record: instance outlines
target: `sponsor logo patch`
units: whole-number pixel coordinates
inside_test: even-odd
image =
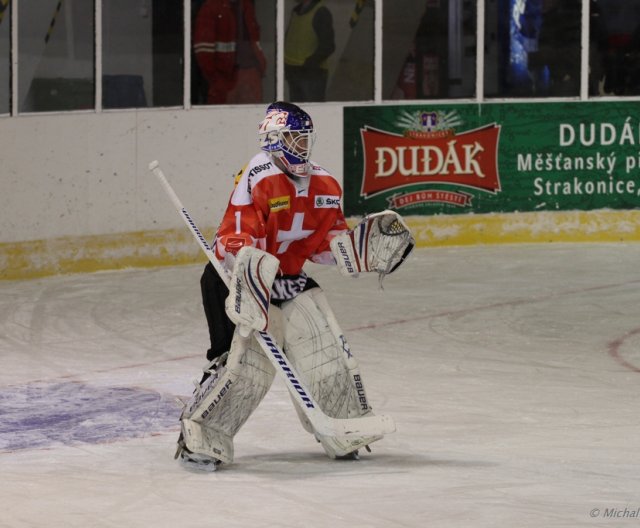
[[[282,197],[277,197],[269,199],[268,202],[270,212],[275,212],[283,210],[287,210],[290,209],[290,196],[280,196]]]
[[[318,195],[315,199],[315,208],[336,208],[340,207],[340,200],[339,196],[325,195]]]
[[[270,162],[263,164],[254,166],[249,173],[249,178],[250,178],[263,171],[266,170],[270,169],[272,166],[271,162]]]

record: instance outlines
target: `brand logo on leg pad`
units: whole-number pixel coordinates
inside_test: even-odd
[[[356,374],[353,378],[354,378],[355,386],[357,391],[358,397],[362,410],[366,411],[370,409],[367,400],[365,392],[363,383],[362,383],[360,375]]]
[[[229,379],[221,389],[218,393],[214,399],[209,405],[206,410],[202,413],[201,418],[204,420],[215,408],[220,402],[229,389],[233,382]]]

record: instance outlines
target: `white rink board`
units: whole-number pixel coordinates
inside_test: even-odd
[[[56,115],[29,115],[0,120],[0,141],[3,146],[3,186],[10,191],[0,193],[0,243],[99,235],[168,229],[181,226],[181,220],[170,207],[158,207],[157,203],[162,197],[155,180],[148,172],[149,162],[158,160],[184,202],[203,224],[216,224],[225,209],[233,184],[233,177],[259,149],[257,142],[257,125],[263,117],[266,105],[245,105],[240,107],[207,107],[188,110],[177,109],[141,110],[95,113],[71,113]],[[310,104],[305,107],[312,114],[319,138],[314,149],[314,157],[342,181],[342,107],[338,105],[321,106]]]

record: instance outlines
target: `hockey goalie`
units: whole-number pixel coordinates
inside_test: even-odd
[[[390,210],[368,216],[350,230],[341,208],[342,190],[334,177],[310,159],[315,133],[311,117],[296,105],[284,101],[270,104],[257,132],[261,151],[238,173],[226,212],[216,234],[213,250],[227,277],[221,277],[211,263],[206,266],[201,279],[202,299],[211,341],[203,377],[180,416],[181,430],[176,455],[185,465],[211,471],[234,459],[233,438],[268,392],[275,375],[275,368],[256,341],[255,331],[269,331],[324,414],[337,419],[366,417],[373,414],[359,366],[321,288],[302,268],[307,261],[336,266],[342,275],[356,277],[361,273],[378,273],[381,279],[398,268],[414,248],[414,238],[401,216]],[[315,437],[330,458],[357,458],[360,450],[380,439],[382,435],[338,437],[317,432],[299,402],[292,400],[303,427]]]

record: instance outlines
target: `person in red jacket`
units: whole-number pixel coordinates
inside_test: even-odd
[[[262,80],[266,66],[266,59],[260,45],[260,29],[257,22],[253,0],[206,0],[199,10],[195,20],[194,34],[194,51],[197,64],[208,85],[207,103],[214,104],[262,103]]]

